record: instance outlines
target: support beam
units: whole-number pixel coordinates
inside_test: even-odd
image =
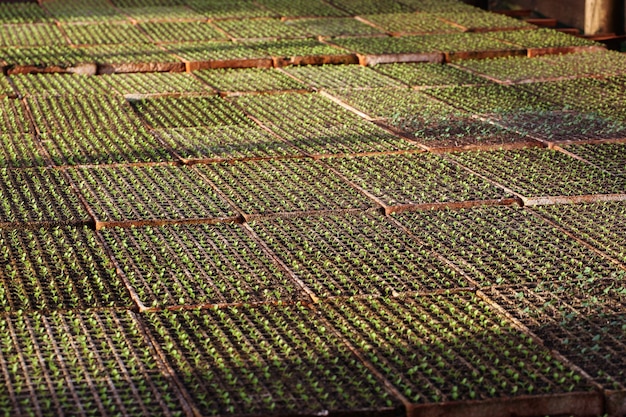
[[[619,27],[620,18],[623,13],[622,1],[618,0],[585,0],[585,12],[584,33],[587,35],[592,35],[606,33],[619,33],[623,28]]]

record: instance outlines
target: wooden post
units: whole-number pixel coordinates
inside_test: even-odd
[[[585,12],[584,33],[587,35],[592,35],[608,33],[617,33],[623,29],[618,26],[622,13],[621,0],[585,0]]]

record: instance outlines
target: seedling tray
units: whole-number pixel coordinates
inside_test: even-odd
[[[323,158],[345,156],[358,156],[421,152],[423,151],[417,144],[393,134],[387,130],[367,121],[352,121],[345,124],[329,126],[322,123],[301,124],[289,126],[272,127],[272,131],[288,141],[291,145],[301,150],[313,158]]]
[[[308,36],[308,33],[300,29],[289,24],[289,22],[279,19],[244,19],[240,20],[223,20],[214,22],[215,26],[228,35],[231,39],[236,40],[286,39],[293,38],[303,38]]]
[[[73,178],[95,221],[97,229],[114,226],[128,226],[149,224],[156,225],[167,223],[211,223],[236,220],[236,214],[228,204],[191,168],[166,165],[162,166],[68,169],[68,174]]]
[[[111,3],[95,0],[74,0],[70,3],[61,1],[50,1],[42,2],[41,6],[57,21],[62,23],[77,22],[88,23],[107,22],[116,21],[121,22],[125,20],[125,16],[117,12]]]
[[[39,133],[50,132],[64,132],[70,131],[87,132],[99,131],[108,132],[119,132],[140,130],[142,126],[141,121],[134,113],[131,107],[122,97],[110,95],[69,95],[67,96],[37,96],[28,98],[26,102],[32,114],[36,129]]]
[[[532,83],[521,85],[517,88],[522,88],[531,93],[536,95],[545,101],[553,102],[559,107],[578,111],[584,113],[592,113],[604,118],[615,119],[624,121],[624,107],[621,103],[621,90],[609,81],[605,81],[593,78],[580,78],[568,80],[551,82]],[[579,91],[586,91],[582,96]]]
[[[341,341],[319,318],[315,313],[300,305],[244,307],[197,311],[148,313],[141,316],[158,348],[160,354],[166,361],[190,398],[193,409],[197,415],[241,415],[296,414],[300,416],[333,415],[369,415],[394,416],[401,413],[401,404],[389,393],[369,370],[357,360]]]
[[[270,17],[275,14],[265,8],[261,7],[258,3],[254,3],[247,0],[235,0],[224,2],[207,2],[204,0],[190,0],[186,2],[191,8],[207,17],[212,21],[233,18],[247,18]]]
[[[69,46],[43,46],[41,47],[19,48],[7,48],[3,49],[2,63],[6,74],[43,73],[53,73],[57,72],[66,73],[95,74],[98,68],[83,51]]]
[[[0,169],[0,227],[20,228],[28,225],[47,224],[83,224],[89,222],[89,217],[78,197],[73,191],[62,173],[54,169],[36,168],[26,169]]]
[[[154,163],[174,160],[173,155],[168,152],[167,148],[142,126],[135,127],[137,128],[119,131],[113,130],[91,130],[68,132],[64,131],[43,133],[39,138],[42,146],[51,159],[55,166],[95,165],[100,164],[131,164]]]
[[[127,43],[134,44],[149,43],[151,40],[134,25],[126,23],[100,23],[96,24],[65,24],[61,26],[63,30],[67,35],[69,40],[72,45],[79,46],[109,44],[122,44]]]
[[[606,63],[603,58],[604,53],[598,52],[594,53],[575,53],[564,55],[547,55],[532,59],[525,57],[509,57],[487,60],[469,60],[457,63],[461,67],[498,82],[509,83],[528,83],[542,81],[555,81],[563,79],[590,76],[606,76],[622,72],[622,69]]]
[[[431,154],[413,154],[407,155],[378,156],[336,159],[329,163],[339,174],[359,188],[384,208],[386,214],[399,211],[427,209],[445,207],[450,205],[455,207],[462,206],[501,204],[512,204],[516,202],[508,193],[444,158]]]
[[[574,280],[623,277],[624,270],[599,254],[527,210],[513,207],[485,207],[462,210],[449,210],[409,213],[397,215],[396,219],[427,246],[443,256],[468,274],[471,280],[480,286],[532,283],[568,282]]]
[[[396,13],[405,12],[409,12],[413,11],[413,8],[403,3],[392,0],[333,0],[328,2],[333,4],[338,8],[354,16],[358,16],[372,14]]]
[[[382,31],[357,19],[350,17],[329,17],[325,18],[304,18],[289,20],[285,21],[289,26],[306,34],[310,37],[321,37],[325,39],[339,37],[353,37],[364,36],[383,35]]]
[[[0,310],[15,313],[21,311],[42,310],[46,311],[118,306],[123,307],[129,306],[131,302],[124,284],[117,276],[114,267],[96,239],[95,233],[86,227],[44,227],[25,230],[0,229],[0,238],[4,244],[1,256],[0,280],[3,286],[0,292]]]
[[[185,69],[185,64],[177,57],[159,46],[145,43],[147,44],[121,44],[117,45],[109,44],[105,44],[80,48],[81,52],[88,57],[89,61],[97,63],[97,74],[103,74],[145,72],[183,72]]]
[[[254,45],[241,43],[218,41],[212,42],[177,43],[164,45],[167,50],[178,57],[184,62],[186,71],[189,72],[202,69],[217,68],[248,68],[252,67],[263,68],[268,68],[274,66],[271,57],[266,51],[254,48]]]
[[[517,414],[539,416],[548,414],[595,415],[602,413],[602,397],[581,373],[563,362],[525,332],[515,326],[496,310],[470,292],[431,296],[403,296],[396,298],[333,299],[320,306],[323,315],[374,369],[383,375],[406,400],[408,416],[464,415]]]
[[[13,75],[10,77],[18,92],[21,97],[40,96],[93,95],[100,95],[109,93],[109,89],[101,77],[83,75],[51,73],[53,74],[23,74]]]
[[[206,307],[240,303],[279,302],[291,302],[305,299],[305,293],[287,273],[275,263],[259,244],[247,234],[242,226],[234,224],[214,225],[174,225],[162,227],[122,228],[105,229],[101,233],[120,271],[129,283],[137,297],[136,301],[142,311],[158,308],[190,309],[200,306]]]
[[[600,199],[607,195],[619,195],[626,194],[626,177],[613,176],[599,168],[555,150],[538,148],[531,148],[522,150],[456,153],[451,155],[455,160],[481,175],[503,186],[521,196],[525,204],[549,204],[553,202],[563,201],[578,196],[595,196]],[[592,200],[594,197],[585,197]]]
[[[20,100],[8,98],[0,98],[0,131],[4,134],[12,134],[33,132],[30,120],[25,109],[22,101]]]
[[[292,40],[285,40],[258,42],[253,44],[255,48],[264,51],[272,58],[274,67],[283,67],[291,65],[311,65],[334,64],[355,64],[359,62],[357,56],[342,48],[338,48],[331,44],[312,39],[294,39]]]
[[[328,92],[330,96],[357,112],[361,112],[363,118],[374,120],[383,120],[391,125],[398,121],[424,113],[432,112],[459,113],[456,109],[427,95],[422,92],[409,89],[385,88],[373,88],[371,89],[335,89]]]
[[[203,83],[195,78],[192,74],[171,72],[157,72],[153,73],[136,73],[105,75],[99,78],[110,90],[111,88],[129,100],[167,96],[205,95],[206,96],[213,95],[214,91]]]
[[[489,35],[494,38],[514,44],[526,49],[528,57],[533,57],[550,54],[555,55],[588,51],[593,52],[604,50],[604,45],[579,37],[573,36],[551,29],[540,28],[532,31],[516,31],[494,32]]]
[[[323,164],[306,159],[284,159],[282,160],[264,160],[227,164],[196,165],[196,168],[202,173],[242,211],[246,219],[275,215],[286,215],[323,212],[366,210],[374,205],[363,195],[339,178]]]
[[[221,96],[237,95],[249,93],[262,93],[285,92],[291,91],[296,92],[303,92],[307,90],[306,85],[302,84],[286,74],[276,69],[254,68],[247,69],[215,69],[198,71],[194,72],[195,76],[218,91]]]
[[[350,89],[361,89],[391,87],[405,87],[400,82],[379,73],[370,68],[357,65],[334,65],[330,66],[297,66],[286,68],[285,72],[318,90],[341,89],[345,88]]]
[[[558,352],[593,378],[603,389],[607,404],[605,412],[609,415],[619,415],[626,411],[626,377],[624,359],[626,348],[626,338],[623,330],[625,301],[622,281],[607,280],[595,282],[591,284],[585,281],[563,285],[549,285],[533,287],[517,287],[492,289],[485,293],[500,305],[509,313],[544,341],[545,346]]]
[[[132,22],[144,23],[149,22],[158,22],[201,21],[206,21],[206,16],[194,10],[186,5],[172,5],[170,6],[156,5],[130,7],[124,7],[121,11],[128,16]],[[188,4],[192,2],[187,2]]]
[[[195,21],[173,22],[148,22],[139,24],[138,27],[150,37],[155,43],[190,42],[208,41],[219,40],[225,40],[226,36],[210,24],[203,21]]]
[[[328,3],[322,0],[259,0],[258,3],[282,17],[337,17],[346,16],[346,13],[332,6]]]
[[[626,202],[599,202],[597,203],[570,205],[558,205],[537,207],[533,209],[559,226],[564,228],[577,237],[584,240],[614,259],[626,264],[626,254],[622,251],[626,240]]]
[[[449,13],[453,12],[460,13],[482,12],[482,9],[480,9],[464,2],[454,0],[450,1],[432,0],[402,0],[403,4],[410,6],[415,12],[430,13]]]
[[[33,23],[46,22],[50,20],[41,7],[36,3],[4,3],[0,5],[0,21],[5,24],[28,23]]]
[[[527,112],[539,112],[556,109],[557,106],[546,100],[519,87],[494,84],[487,85],[467,86],[428,89],[423,92],[431,96],[472,113],[487,116],[508,115],[512,113]]]
[[[433,98],[419,91],[384,89],[380,88],[367,90],[334,90],[330,92],[356,111],[397,133],[420,144],[424,148],[437,152],[444,152],[479,149],[517,148],[539,143],[527,137],[495,125]]]
[[[524,21],[503,15],[484,11],[472,11],[467,13],[459,12],[442,12],[422,15],[431,19],[435,18],[447,23],[456,27],[464,32],[486,32],[501,31],[524,30],[535,29],[536,27]]]
[[[49,163],[41,151],[37,140],[34,135],[30,134],[0,134],[0,168],[16,168],[39,167],[47,165]]]
[[[563,149],[575,156],[583,159],[593,165],[606,171],[615,176],[625,176],[624,169],[626,162],[626,145],[622,143],[605,143],[601,144],[588,144],[568,146]],[[619,141],[623,142],[624,138]]]
[[[316,297],[350,296],[371,294],[390,295],[406,292],[420,292],[458,288],[465,288],[470,285],[459,272],[445,263],[382,216],[371,214],[336,215],[320,217],[284,218],[252,223],[250,227],[277,257],[282,264]]]
[[[327,126],[334,126],[363,120],[354,113],[347,110],[331,100],[318,94],[307,94],[285,93],[283,94],[265,95],[243,96],[233,98],[232,102],[248,114],[267,126],[288,127],[304,125],[310,125],[323,124]]]
[[[549,111],[540,112],[508,114],[501,117],[495,117],[494,121],[500,125],[524,135],[533,137],[551,145],[560,144],[564,145],[574,143],[596,143],[618,141],[626,141],[626,124],[614,119],[607,118],[591,113],[585,113],[577,111]],[[591,150],[596,147],[586,147]]]
[[[136,113],[151,127],[157,129],[196,127],[202,127],[248,126],[254,124],[242,112],[224,99],[217,97],[187,97],[173,98],[166,97],[132,101],[131,103]]]
[[[211,127],[172,129],[164,129],[157,132],[160,139],[168,145],[181,161],[187,164],[267,159],[304,156],[300,151],[285,141],[260,127],[225,126],[212,128]]]
[[[429,14],[401,13],[390,13],[386,14],[376,14],[359,16],[362,20],[380,28],[389,34],[396,36],[414,35],[435,34],[460,32],[462,30],[456,25],[450,24],[441,19],[436,16]]]
[[[378,72],[413,87],[428,87],[469,85],[485,84],[490,82],[486,79],[450,65],[443,65],[435,63],[394,63],[386,65],[379,65],[373,68]]]
[[[63,34],[57,26],[53,24],[34,24],[4,25],[0,25],[0,47],[31,47],[42,46],[63,45],[67,44]]]
[[[402,62],[427,62],[440,63],[444,61],[444,55],[435,48],[422,45],[419,42],[422,37],[418,36],[408,36],[404,37],[378,37],[340,38],[329,41],[334,44],[351,51],[357,54],[360,65],[365,65],[374,66],[378,64],[382,64]]]
[[[60,415],[95,412],[103,416],[126,415],[148,415],[181,416],[190,413],[177,388],[161,369],[152,349],[147,343],[137,322],[130,313],[94,310],[85,312],[52,313],[48,315],[22,313],[0,317],[0,325],[2,329],[2,375],[3,389],[0,395],[0,407],[11,415]]]

